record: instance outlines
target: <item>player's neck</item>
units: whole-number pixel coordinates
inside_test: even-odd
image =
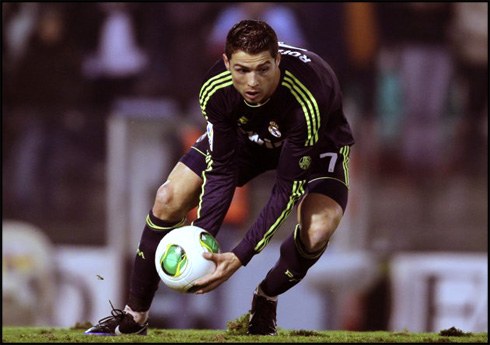
[[[260,107],[264,105],[269,102],[270,98],[271,97],[267,98],[264,102],[254,104],[248,103],[244,98],[243,100],[245,104],[249,107],[254,108]]]

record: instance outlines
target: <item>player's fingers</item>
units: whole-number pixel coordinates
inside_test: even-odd
[[[222,280],[219,280],[212,282],[209,284],[204,286],[195,292],[197,294],[201,294],[209,292],[213,290],[222,284],[223,281]]]
[[[207,290],[204,292],[210,291],[220,285],[225,281],[228,279],[227,276],[226,271],[222,271],[224,270],[219,266],[217,266],[217,269],[213,272],[195,281],[195,285],[197,286],[201,286]],[[211,290],[206,288],[211,287]],[[217,254],[212,254],[215,255]]]
[[[214,253],[207,252],[203,252],[203,257],[208,260],[214,261],[215,262],[217,261],[216,257]]]

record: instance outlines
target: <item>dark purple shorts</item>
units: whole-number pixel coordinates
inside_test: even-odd
[[[334,148],[320,153],[312,159],[311,173],[309,179],[306,193],[319,193],[327,196],[335,200],[342,208],[345,213],[348,199],[349,181],[348,167],[350,148],[349,146],[344,146],[339,149]],[[251,143],[242,145],[238,153],[237,160],[239,167],[239,173],[237,186],[242,186],[259,175],[267,171],[276,169],[282,147],[270,149]],[[204,134],[196,142],[181,158],[180,161],[192,170],[199,176],[202,176],[202,172],[206,169],[206,154],[209,149],[209,142]]]

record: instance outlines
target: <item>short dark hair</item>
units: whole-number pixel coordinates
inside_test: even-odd
[[[258,54],[264,51],[269,51],[272,57],[275,59],[278,52],[278,40],[275,32],[270,25],[263,21],[259,20],[242,20],[233,26],[230,30],[227,35],[225,47],[225,53],[228,59],[231,59],[231,55],[237,51],[241,50],[249,54]]]

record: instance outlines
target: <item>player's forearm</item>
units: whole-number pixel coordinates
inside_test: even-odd
[[[270,198],[255,223],[247,232],[245,236],[237,246],[232,251],[241,261],[242,265],[246,265],[251,260],[253,256],[261,251],[267,246],[274,235],[279,228],[287,218],[300,198],[304,194],[304,190],[306,182],[305,180],[295,181],[286,181],[278,179],[274,187]]]

